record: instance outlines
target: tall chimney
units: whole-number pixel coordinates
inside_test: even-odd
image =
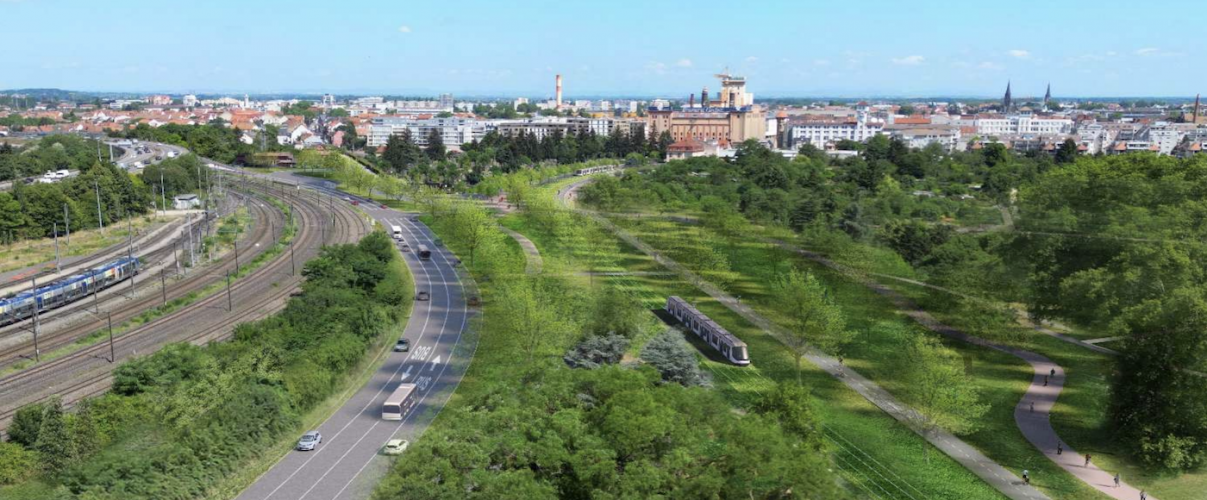
[[[709,102],[708,91],[707,87],[703,87],[701,95],[701,107],[705,108],[709,108]]]
[[[695,105],[695,95],[696,94],[692,93],[689,98],[689,108],[693,108]]]
[[[1198,120],[1200,107],[1200,95],[1196,93],[1195,105],[1194,103],[1193,123],[1198,124]]]
[[[562,106],[562,78],[560,74],[556,74],[556,106],[559,110]]]

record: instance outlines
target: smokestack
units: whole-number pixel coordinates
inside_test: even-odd
[[[560,74],[556,74],[556,107],[560,109],[562,106],[562,78]]]
[[[701,95],[701,106],[704,108],[709,108],[708,91],[707,87],[703,87]]]
[[[1198,119],[1200,107],[1200,95],[1196,93],[1196,98],[1194,108],[1193,119],[1193,123],[1198,124]]]
[[[689,106],[687,107],[691,108],[694,107],[695,103],[695,95],[696,94],[692,93],[689,98]]]

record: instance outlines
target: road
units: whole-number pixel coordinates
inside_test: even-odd
[[[433,250],[431,260],[422,260],[410,251],[402,254],[414,278],[416,291],[429,291],[432,300],[416,303],[402,335],[411,341],[411,351],[404,353],[392,353],[372,375],[371,379],[317,429],[323,436],[323,442],[312,452],[290,451],[239,496],[239,500],[363,499],[369,497],[379,479],[387,473],[393,459],[378,453],[385,442],[396,437],[415,441],[444,405],[459,382],[472,356],[473,336],[466,333],[472,313],[466,301],[468,283],[459,275],[455,257],[446,249],[435,244],[433,234],[422,224],[412,220],[410,215],[369,203],[361,198],[334,191],[329,183],[323,180],[275,173],[274,178],[303,184],[317,190],[361,201],[362,209],[381,224],[402,226],[405,240],[413,247],[423,244]],[[402,381],[418,384],[420,390],[416,406],[400,421],[384,421],[379,414],[384,401]]]

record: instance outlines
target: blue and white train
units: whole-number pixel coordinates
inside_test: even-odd
[[[123,257],[94,268],[0,300],[0,327],[32,317],[35,310],[40,314],[46,311],[62,306],[92,293],[111,286],[137,274],[141,264],[137,257]]]
[[[730,362],[742,366],[749,365],[750,361],[748,357],[747,345],[742,341],[702,313],[686,301],[676,296],[670,296],[667,300],[666,310],[677,319],[683,323],[687,329],[693,332]]]
[[[620,165],[606,165],[602,166],[598,166],[582,168],[575,171],[575,176],[585,176],[600,173],[613,172],[620,169]]]

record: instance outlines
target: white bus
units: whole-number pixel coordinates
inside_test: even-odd
[[[414,405],[417,393],[415,384],[407,383],[401,383],[395,390],[386,400],[383,406],[382,417],[385,420],[402,420],[403,418]]]
[[[394,239],[400,241],[403,239],[402,228],[398,225],[390,225],[391,232]]]

